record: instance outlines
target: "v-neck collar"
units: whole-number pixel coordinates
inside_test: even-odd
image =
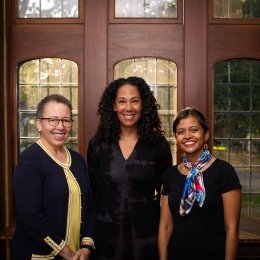
[[[132,152],[130,154],[126,159],[123,154],[123,153],[119,144],[119,142],[114,143],[116,144],[116,147],[121,157],[126,161],[127,161],[131,160],[134,156],[135,155],[137,146],[140,140],[138,139],[136,143],[133,148]]]

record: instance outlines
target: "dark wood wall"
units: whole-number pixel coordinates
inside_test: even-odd
[[[146,20],[142,19],[115,19],[113,9],[114,0],[80,0],[80,19],[50,20],[16,19],[16,0],[4,0],[0,2],[1,14],[0,38],[5,40],[0,43],[1,56],[0,65],[0,94],[1,104],[0,137],[2,146],[0,150],[1,211],[0,226],[1,231],[14,221],[11,180],[12,173],[17,160],[17,106],[16,102],[17,98],[16,86],[17,80],[17,68],[20,63],[31,59],[47,57],[59,57],[75,61],[79,68],[79,123],[78,127],[79,149],[80,153],[85,157],[88,141],[95,132],[98,120],[96,114],[98,101],[105,87],[113,78],[113,67],[120,61],[134,57],[154,57],[168,59],[176,63],[178,71],[177,79],[178,87],[178,109],[187,106],[195,106],[207,115],[213,130],[213,66],[219,61],[232,58],[255,58],[260,59],[260,29],[259,20],[242,22],[235,20],[226,24],[222,21],[212,18],[212,0],[191,0],[179,1],[178,19],[173,22],[168,19],[159,21],[155,19]]]

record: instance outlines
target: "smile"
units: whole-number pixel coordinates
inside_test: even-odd
[[[130,114],[132,115],[123,115],[125,119],[130,120],[134,118],[134,114]]]
[[[183,143],[186,145],[192,145],[196,143],[195,141],[188,141]]]

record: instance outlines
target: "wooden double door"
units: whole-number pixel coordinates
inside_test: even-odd
[[[211,130],[213,130],[214,83],[214,65],[220,61],[235,58],[249,58],[260,59],[259,43],[260,37],[260,29],[259,20],[247,22],[237,20],[225,21],[211,17],[213,4],[211,0],[192,0],[178,1],[178,17],[174,19],[118,19],[114,17],[114,0],[79,0],[79,6],[80,10],[78,19],[19,19],[16,14],[17,6],[17,1],[4,0],[2,5],[3,23],[1,33],[4,40],[1,49],[3,56],[1,63],[3,68],[1,81],[2,85],[1,96],[3,109],[1,127],[3,131],[0,137],[3,144],[1,151],[2,178],[1,197],[5,199],[1,206],[1,213],[4,217],[1,221],[1,228],[4,228],[13,222],[13,205],[11,181],[12,173],[18,158],[18,148],[17,87],[17,70],[20,64],[29,60],[43,58],[61,58],[76,62],[78,67],[78,148],[80,153],[85,156],[88,142],[96,130],[97,122],[97,105],[104,89],[114,77],[114,66],[124,60],[143,57],[159,58],[174,62],[177,67],[177,109],[187,106],[195,106],[207,115],[210,123]]]

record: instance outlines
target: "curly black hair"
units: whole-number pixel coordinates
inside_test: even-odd
[[[127,84],[137,87],[141,97],[142,101],[142,109],[140,118],[138,122],[138,135],[141,140],[146,143],[155,143],[162,139],[164,133],[161,129],[161,122],[158,113],[160,107],[155,98],[149,86],[143,78],[137,77],[130,77],[126,78],[120,78],[112,82],[106,87],[99,103],[97,113],[100,117],[99,125],[97,131],[95,135],[96,142],[103,141],[107,143],[118,142],[120,135],[121,130],[120,126],[120,122],[116,113],[114,110],[114,105],[117,95],[118,89],[123,86]]]

